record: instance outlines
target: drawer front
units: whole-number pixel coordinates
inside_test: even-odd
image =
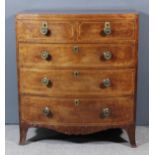
[[[106,21],[89,21],[85,22],[85,21],[80,23],[79,25],[78,34],[78,40],[80,41],[87,42],[91,42],[104,41],[108,39],[112,40],[116,39],[117,40],[121,39],[126,40],[134,40],[135,38],[135,23],[134,21],[122,20],[118,20],[110,21],[110,19]],[[108,34],[105,33],[107,27],[107,30],[110,30],[110,33]],[[106,27],[106,26],[107,22],[109,26]]]
[[[130,95],[134,94],[135,71],[134,69],[110,70],[70,70],[72,69],[66,70],[48,70],[26,69],[26,68],[20,70],[20,89],[21,93],[34,94],[42,95],[55,96],[74,96],[72,97],[79,96],[86,96],[90,97],[99,96],[113,96]]]
[[[91,67],[97,68],[102,67],[100,68],[107,67],[134,67],[136,64],[136,53],[134,44],[120,44],[116,45],[110,44],[75,44],[77,45],[71,44],[64,44],[60,45],[56,44],[32,44],[20,43],[19,46],[19,62],[20,66],[25,67],[49,68],[53,67],[54,68],[62,68],[69,67],[73,68],[80,67]]]
[[[34,41],[49,42],[64,42],[73,41],[74,39],[74,27],[72,23],[70,22],[64,21],[66,22],[46,21],[47,22],[43,21],[37,20],[36,21],[30,20],[21,20],[17,21],[17,35],[18,41],[31,41],[36,42]],[[45,23],[45,28],[44,26]],[[43,33],[44,31],[44,35]]]
[[[75,99],[53,99],[45,97],[31,97],[23,96],[21,99],[21,105],[20,107],[22,112],[21,114],[21,118],[22,120],[34,123],[55,124],[71,123],[75,124],[78,123],[83,124],[90,123],[95,124],[100,123],[104,124],[111,125],[119,123],[126,123],[124,124],[132,123],[134,118],[134,101],[132,97],[109,98],[101,99],[79,99],[79,105],[75,104]]]

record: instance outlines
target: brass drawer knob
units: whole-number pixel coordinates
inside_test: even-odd
[[[78,71],[74,71],[73,73],[74,77],[78,77],[80,74],[80,72]]]
[[[105,60],[110,60],[112,57],[112,53],[110,51],[106,51],[102,53],[102,55]]]
[[[105,21],[104,26],[102,33],[103,37],[105,35],[110,35],[112,31],[111,32],[111,27],[110,22],[106,22]]]
[[[42,22],[41,26],[40,31],[41,34],[46,36],[48,34],[49,30],[48,31],[48,26],[47,22]]]
[[[45,78],[41,79],[41,83],[46,86],[48,86],[51,82],[47,77],[43,77]]]
[[[103,80],[102,83],[104,87],[110,87],[111,85],[111,80],[108,78],[107,78]]]
[[[80,100],[79,99],[75,99],[74,101],[74,105],[77,106],[80,104]]]
[[[51,115],[51,111],[48,107],[44,107],[42,111],[45,116],[47,116]]]
[[[50,55],[48,52],[49,51],[42,51],[41,54],[41,58],[44,60],[48,60],[48,59]]]
[[[110,109],[108,108],[103,108],[101,112],[101,118],[106,118],[110,116]]]
[[[79,51],[79,47],[78,46],[74,46],[72,50],[73,52],[73,53],[77,54]]]

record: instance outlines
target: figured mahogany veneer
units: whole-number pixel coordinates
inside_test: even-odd
[[[124,69],[110,70],[78,70],[79,74],[76,78],[74,75],[74,70],[67,69],[63,70],[55,70],[27,69],[24,68],[20,70],[20,89],[21,93],[27,94],[40,95],[56,97],[76,97],[80,96],[85,97],[96,97],[117,96],[130,95],[134,95],[135,85],[134,87],[135,75],[135,71],[134,69],[130,69],[122,70]],[[103,80],[109,78],[111,82],[111,86],[110,87],[106,87],[102,86]],[[50,81],[51,83],[47,86],[42,84],[41,81],[44,77],[47,77]]]
[[[136,65],[136,51],[135,44],[131,43],[123,44],[74,44],[76,45],[68,44],[40,44],[20,43],[19,46],[19,63],[20,67],[41,68],[51,69],[52,68],[66,68],[64,67],[73,68],[84,68],[82,67],[91,68],[103,68],[120,67],[124,68],[125,67],[135,67]],[[103,54],[103,53],[107,51],[110,51],[112,55],[112,58],[108,61],[104,59]],[[41,55],[43,51],[47,51],[49,55],[48,59],[47,60],[41,59]],[[76,53],[73,51],[74,47],[78,47],[78,52]]]
[[[51,124],[59,125],[66,124],[74,124],[76,123],[80,125],[90,124],[95,125],[93,124],[100,125],[108,125],[120,123],[124,124],[133,123],[134,119],[133,113],[132,113],[134,106],[134,98],[132,97],[123,97],[95,99],[86,99],[88,98],[83,99],[79,98],[80,103],[78,104],[80,105],[75,106],[74,99],[56,99],[44,97],[40,97],[32,96],[34,97],[24,96],[21,100],[21,110],[23,111],[21,119],[26,122],[31,122],[31,121],[35,123],[50,125]],[[111,111],[110,112],[110,116],[106,118],[102,118],[101,115],[102,109],[107,108],[105,107],[109,107]],[[42,113],[43,108],[44,110],[45,105],[51,110],[51,116],[47,117],[45,117]]]
[[[74,39],[75,34],[73,24],[70,22],[62,22],[48,21],[48,29],[49,27],[48,37],[45,36],[43,37],[39,30],[41,25],[40,25],[43,21],[39,20],[41,21],[25,20],[23,20],[23,22],[17,22],[17,34],[19,38],[19,40],[27,40],[34,41],[32,40],[41,41],[47,41],[48,43],[49,39],[51,42],[66,41],[73,41]]]
[[[20,145],[25,143],[27,131],[29,127],[43,127],[55,130],[67,134],[88,134],[112,128],[121,128],[127,131],[131,145],[136,147],[135,140],[136,96],[137,53],[138,51],[138,15],[133,13],[129,14],[28,14],[18,14],[16,18],[17,50],[19,98],[20,133]]]
[[[101,31],[103,28],[103,23],[107,21],[103,19],[102,21],[93,21],[95,22],[90,21],[82,22],[79,24],[78,39],[80,41],[86,41],[90,42],[90,40],[93,41],[95,37],[96,42],[97,41],[104,41],[106,39],[122,39],[126,40],[130,39],[134,39],[135,35],[135,23],[131,21],[119,20],[112,20],[108,19],[108,22],[110,22],[112,29],[112,33],[105,38],[106,37],[102,37],[101,32]]]

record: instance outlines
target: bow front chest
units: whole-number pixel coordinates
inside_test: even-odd
[[[20,145],[25,143],[27,131],[29,127],[43,127],[55,130],[67,134],[88,134],[112,128],[121,128],[127,131],[131,145],[135,147],[135,128],[136,94],[137,50],[138,52],[138,15],[130,13],[128,14],[45,14],[35,14],[25,13],[16,15],[17,56],[18,83],[19,93],[19,105],[20,127]]]

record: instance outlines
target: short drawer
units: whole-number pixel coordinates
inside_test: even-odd
[[[118,45],[112,44],[58,44],[36,44],[24,43],[20,43],[19,46],[19,65],[22,67],[26,67],[47,68],[45,69],[52,68],[64,68],[68,67],[73,68],[79,67],[96,68],[119,67],[133,67],[136,65],[137,55],[136,57],[137,52],[134,50],[136,49],[134,44],[116,44]]]
[[[79,24],[78,35],[78,41],[89,42],[95,42],[99,41],[100,42],[104,41],[108,39],[113,40],[135,40],[136,35],[135,30],[135,24],[137,24],[133,21],[127,20],[113,20],[107,19],[107,21],[84,21]]]
[[[134,69],[100,70],[74,70],[70,69],[62,70],[49,70],[29,69],[24,68],[20,70],[20,89],[21,93],[32,94],[44,95],[49,96],[60,96],[58,97],[65,96],[78,96],[86,96],[90,97],[99,96],[113,96],[132,95],[134,94],[135,84],[135,71]]]
[[[72,23],[70,22],[64,21],[66,22],[61,21],[57,22],[58,21],[50,21],[32,20],[18,20],[16,24],[17,30],[17,35],[18,41],[27,41],[38,42],[36,41],[45,42],[64,42],[73,41],[74,39],[74,27]]]
[[[53,123],[53,124],[74,123],[72,124],[80,123],[80,125],[89,123],[96,124],[100,123],[108,125],[111,125],[120,123],[129,124],[133,122],[134,118],[134,101],[133,97],[108,98],[100,99],[78,99],[79,102],[77,105],[76,101],[77,99],[56,99],[44,97],[23,96],[22,95],[20,108],[21,112],[21,120],[27,121],[27,122],[48,124],[48,125]]]

